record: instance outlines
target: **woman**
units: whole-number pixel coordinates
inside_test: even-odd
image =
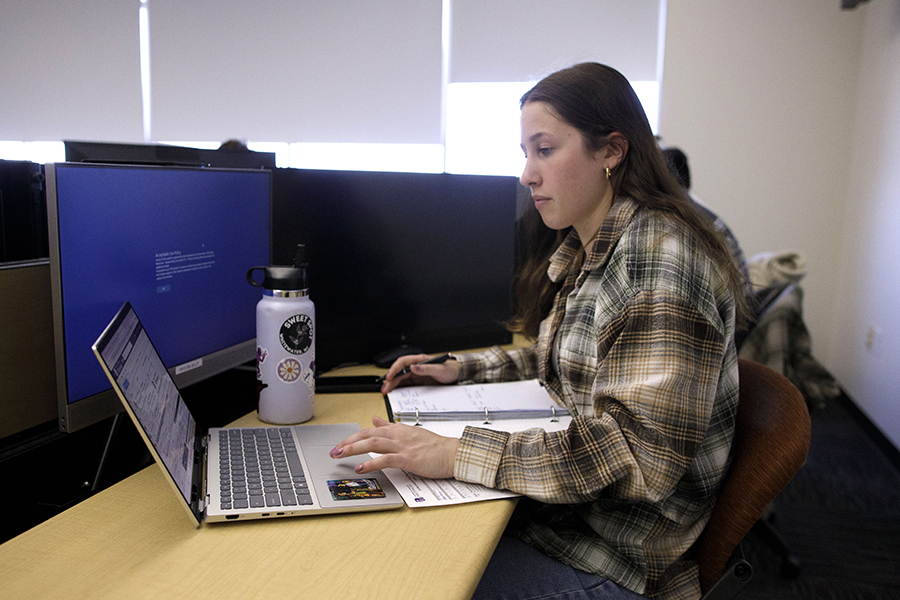
[[[374,426],[337,444],[333,457],[375,452],[382,455],[361,465],[359,472],[395,466],[428,477],[450,477],[525,494],[476,592],[476,597],[545,597],[546,587],[561,593],[577,589],[579,598],[624,598],[631,597],[698,598],[698,570],[687,552],[703,529],[728,463],[738,396],[737,359],[734,344],[735,323],[747,314],[741,278],[720,235],[693,207],[667,169],[640,104],[628,81],[612,68],[588,62],[551,74],[521,98],[521,142],[527,161],[520,181],[531,189],[534,205],[546,227],[559,232],[548,252],[538,249],[519,280],[516,329],[537,340],[530,348],[507,352],[498,348],[435,365],[417,364],[427,356],[403,357],[389,369],[383,390],[385,394],[406,378],[414,382],[499,381],[538,377],[575,416],[565,432],[533,430],[511,434],[467,427],[461,439],[446,438],[415,428],[374,419]],[[399,370],[411,364],[412,377],[398,377]]]

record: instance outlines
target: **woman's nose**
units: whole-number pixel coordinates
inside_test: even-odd
[[[536,170],[533,168],[530,160],[526,159],[525,165],[522,173],[520,177],[520,182],[523,186],[530,187],[537,185],[538,181],[538,176]]]

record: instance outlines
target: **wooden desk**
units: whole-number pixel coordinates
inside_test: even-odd
[[[373,598],[377,599],[470,598],[516,503],[512,499],[445,507],[395,510],[382,512],[277,519],[202,525],[198,530],[190,523],[155,464],[0,546],[0,599],[155,598],[239,598]],[[371,426],[372,415],[387,416],[380,393],[318,395],[313,423],[357,422],[363,427]],[[232,425],[251,426],[262,425],[253,412]],[[372,372],[356,369],[341,374]]]

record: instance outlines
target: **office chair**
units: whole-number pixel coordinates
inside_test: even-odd
[[[755,326],[763,320],[769,312],[779,306],[785,298],[796,293],[797,287],[795,282],[780,282],[755,292],[755,316],[757,320],[749,329],[736,333],[735,338],[739,355],[758,362],[765,362],[772,359],[786,360],[790,355],[792,345],[801,341],[789,339],[795,335],[801,335],[797,332],[792,332],[788,322],[777,323],[774,327],[776,335],[775,339],[762,341],[757,337],[753,343],[758,344],[763,343],[767,350],[761,354],[751,351],[749,355],[742,352],[742,345],[750,336]],[[800,572],[801,564],[773,526],[776,515],[770,506],[764,513],[763,517],[755,524],[754,531],[761,539],[780,559],[780,573],[787,577],[794,577]],[[810,400],[801,384],[795,383],[809,406]],[[786,376],[791,377],[786,371],[782,371]],[[781,369],[788,368],[786,362]]]
[[[767,506],[789,482],[806,458],[811,438],[810,418],[804,398],[788,379],[765,366],[739,358],[740,394],[736,420],[733,459],[709,522],[697,543],[701,585],[704,600],[716,600],[735,597],[751,578],[752,568],[736,550],[744,537],[760,518]]]

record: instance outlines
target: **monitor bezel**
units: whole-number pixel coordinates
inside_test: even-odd
[[[134,165],[138,164],[164,166],[208,167],[234,169],[276,169],[276,154],[272,152],[264,152],[248,150],[238,150],[227,148],[207,149],[176,145],[147,143],[148,144],[110,142],[64,140],[65,161],[71,163],[83,163]]]

